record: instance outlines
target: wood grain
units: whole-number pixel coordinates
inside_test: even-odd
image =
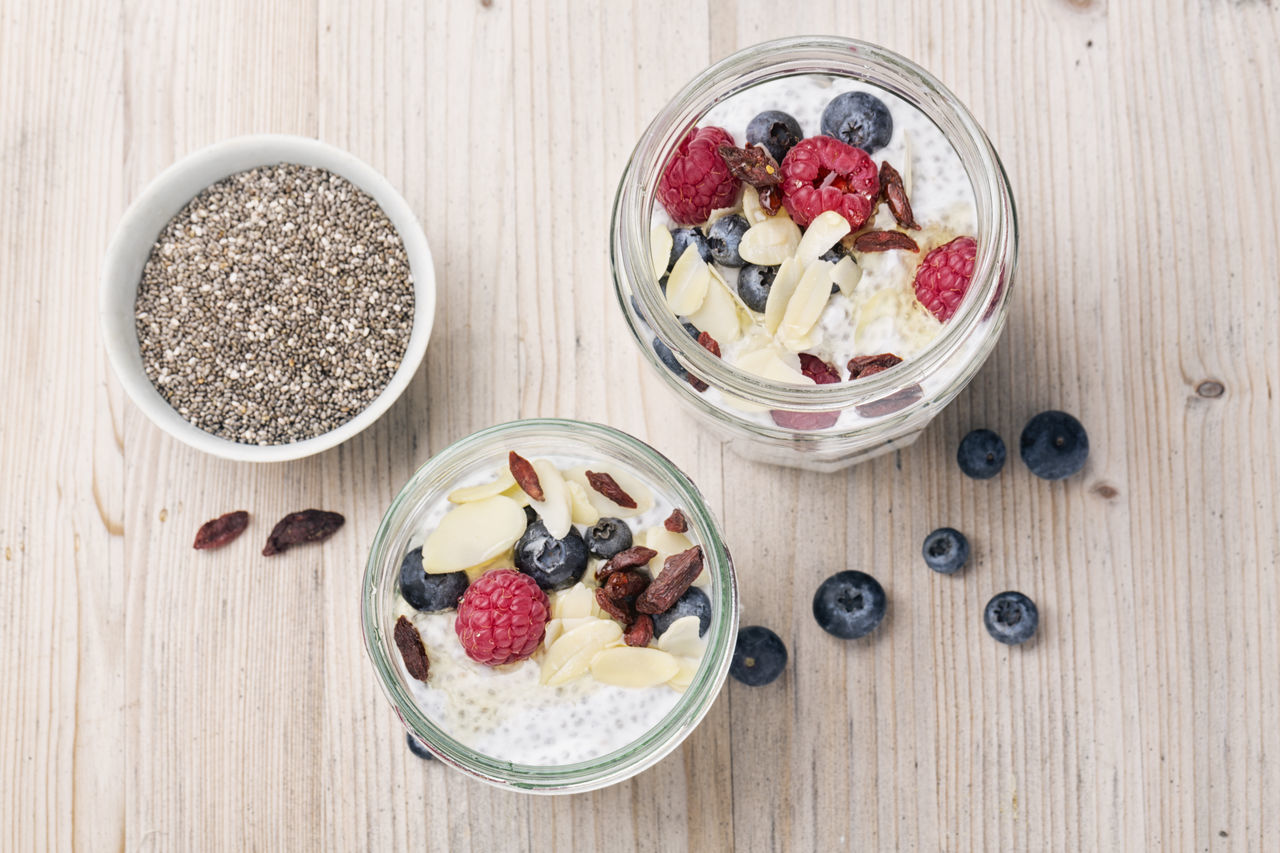
[[[0,349],[8,373],[0,443],[0,849],[808,850],[1264,850],[1280,839],[1280,440],[1280,219],[1279,6],[1266,0],[1064,0],[778,4],[753,0],[342,3],[17,0],[0,7]],[[1021,261],[1008,329],[984,371],[911,448],[839,475],[818,475],[754,465],[725,452],[640,365],[608,285],[607,226],[615,182],[640,131],[675,90],[709,62],[766,37],[824,31],[874,40],[920,61],[968,103],[1004,158],[1019,206]],[[689,472],[720,512],[741,573],[744,622],[773,626],[792,652],[788,673],[768,689],[731,684],[680,751],[633,781],[590,795],[539,799],[494,791],[413,759],[364,655],[356,609],[366,547],[393,493],[436,448],[490,423],[534,415],[582,417],[617,425],[655,444]],[[260,130],[306,134],[348,149],[386,174],[420,216],[435,254],[441,301],[426,366],[378,425],[339,448],[300,463],[248,467],[206,458],[160,434],[121,395],[97,337],[95,286],[101,255],[126,205],[168,163],[219,138]],[[1013,442],[1028,416],[1049,406],[1077,412],[1090,430],[1092,454],[1084,474],[1062,484],[1036,482],[1016,460],[993,482],[967,481],[951,460],[961,434],[988,425]],[[815,628],[809,596],[822,577],[849,566],[875,573],[891,597],[888,620],[871,638],[841,644]],[[330,543],[262,561],[259,541],[276,517],[307,504],[343,511],[349,523]],[[1039,602],[1043,629],[1030,647],[1006,649],[985,636],[980,610],[992,593],[1012,587]],[[969,533],[975,563],[959,577],[932,576],[919,562],[919,541],[942,523]],[[214,555],[188,549],[197,525],[237,507],[255,515],[247,536]]]

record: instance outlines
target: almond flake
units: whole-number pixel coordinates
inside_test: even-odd
[[[481,500],[501,494],[516,485],[515,480],[507,467],[503,467],[499,471],[495,480],[477,485],[456,489],[447,496],[448,501],[457,504],[467,503]]]
[[[802,385],[815,384],[800,371],[798,357],[775,348],[768,348],[747,354],[739,360],[737,366],[743,370],[773,381]]]
[[[742,335],[742,319],[737,305],[726,284],[718,276],[713,274],[702,306],[687,317],[698,329],[704,330],[719,341],[727,342],[736,341]]]
[[[591,614],[592,591],[579,581],[571,588],[551,593],[550,599],[551,613],[553,618],[561,619],[585,617]]]
[[[655,278],[659,278],[666,273],[670,258],[670,254],[673,247],[673,238],[671,232],[664,226],[656,223],[651,230],[650,241],[651,262]]]
[[[847,297],[851,297],[862,275],[862,270],[851,257],[846,256],[837,262],[831,272],[832,282],[838,286],[841,292]]]
[[[739,255],[749,263],[765,266],[776,266],[794,255],[801,239],[801,230],[783,210],[764,222],[753,225],[743,234],[739,246]]]
[[[795,258],[788,258],[781,263],[767,297],[764,321],[766,331],[771,335],[776,333],[785,313],[786,307],[803,275],[803,268]]]
[[[705,648],[705,642],[699,634],[700,622],[698,616],[684,616],[672,622],[657,641],[657,647],[677,657],[701,658]]]
[[[668,277],[666,292],[667,306],[678,316],[690,315],[701,307],[711,282],[710,269],[700,255],[696,244],[691,242],[674,265]]]
[[[570,499],[572,523],[590,526],[596,524],[600,518],[600,513],[590,501],[585,489],[578,482],[566,481],[565,483]]]
[[[591,674],[597,681],[616,686],[640,688],[657,686],[666,682],[677,674],[680,665],[673,656],[658,649],[642,647],[619,646],[596,652],[590,663]]]
[[[569,495],[564,478],[554,464],[544,458],[533,461],[532,466],[537,475],[541,488],[545,495],[545,501],[531,500],[530,504],[535,510],[551,535],[557,539],[565,538],[572,526],[572,516]]]
[[[742,201],[743,216],[753,225],[764,222],[770,218],[761,205],[758,192],[754,187],[747,185],[743,188]]]
[[[807,268],[788,303],[785,313],[778,330],[780,335],[794,339],[806,335],[814,326],[830,298],[832,280],[830,274],[835,265],[825,261],[814,261]]]
[[[676,674],[666,684],[676,691],[683,693],[690,685],[698,670],[700,662],[689,658],[677,658],[679,666]]]
[[[527,524],[524,511],[517,503],[503,496],[495,496],[482,500],[458,505],[445,515],[423,543],[423,567],[427,573],[442,573],[464,570],[491,560],[511,548],[525,530]]]
[[[563,633],[548,650],[542,662],[541,671],[542,684],[553,686],[566,683],[586,673],[596,653],[621,639],[622,628],[611,620],[593,619],[588,622]]]
[[[795,257],[803,267],[807,267],[838,243],[852,229],[844,216],[834,211],[825,211],[813,219],[796,249]]]

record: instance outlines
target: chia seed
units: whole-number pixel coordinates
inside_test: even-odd
[[[413,324],[415,292],[402,239],[374,199],[338,175],[318,168],[282,163],[234,174],[201,191],[161,232],[144,267],[135,304],[136,330],[145,372],[162,396],[183,418],[204,431],[235,442],[262,445],[293,443],[325,433],[352,419],[382,392],[402,361]]]

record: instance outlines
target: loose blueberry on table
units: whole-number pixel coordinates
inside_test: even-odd
[[[1020,455],[1033,474],[1044,479],[1055,480],[1069,477],[1082,469],[1089,454],[1089,443],[1087,433],[1080,421],[1065,412],[1052,410],[1038,413],[1025,425],[1020,438]]]
[[[846,570],[832,575],[821,584],[815,593],[812,605],[813,615],[819,626],[832,635],[844,639],[855,639],[867,635],[879,625],[886,613],[886,598],[883,588],[874,578],[860,571]]]
[[[934,571],[941,574],[952,574],[962,569],[970,556],[970,546],[964,534],[952,528],[945,527],[934,530],[925,538],[922,549],[924,560],[927,566]]]
[[[1038,610],[1034,602],[1022,593],[1014,591],[1007,591],[995,595],[987,604],[984,611],[984,624],[993,638],[1002,643],[1009,645],[1016,645],[1026,642],[1035,634],[1038,626]]]
[[[730,675],[747,686],[764,686],[776,680],[785,669],[788,657],[786,646],[776,633],[764,626],[748,626],[740,629],[730,666]]]
[[[964,474],[975,479],[989,479],[995,477],[1002,469],[1006,459],[1006,446],[998,434],[989,429],[978,429],[970,432],[962,439],[957,450],[957,463]]]

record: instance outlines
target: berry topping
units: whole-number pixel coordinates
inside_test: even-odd
[[[823,361],[817,356],[807,353],[800,353],[798,356],[800,361],[802,373],[811,379],[817,384],[831,384],[841,382],[840,377],[835,367]]]
[[[669,271],[691,243],[696,245],[702,260],[709,263],[713,259],[711,247],[702,232],[695,228],[679,228],[671,230],[672,240],[672,248],[669,259],[668,267]]]
[[[528,526],[515,545],[514,562],[517,568],[536,582],[541,588],[550,590],[567,588],[575,584],[585,572],[588,556],[587,547],[580,533],[572,526],[564,538],[557,539],[551,535],[543,521],[539,520]]]
[[[1082,424],[1073,416],[1064,412],[1051,410],[1036,415],[1025,426],[1020,438],[1020,452],[1023,460],[1033,474],[1044,479],[1055,480],[1064,478],[1076,473],[1083,468],[1089,452],[1088,436]]]
[[[922,261],[916,273],[914,284],[916,299],[941,322],[945,322],[952,317],[967,291],[973,274],[977,247],[976,241],[970,237],[959,237],[929,252]]]
[[[786,647],[776,633],[764,626],[746,626],[739,631],[729,670],[731,676],[749,686],[762,686],[773,682],[785,669],[788,657]]]
[[[892,136],[893,122],[889,109],[880,99],[866,92],[847,92],[833,98],[824,110],[820,125],[822,135],[835,138],[870,154],[888,144]]]
[[[1009,645],[1021,644],[1033,636],[1038,626],[1038,611],[1034,602],[1020,592],[1007,591],[995,595],[988,603],[984,611],[984,624],[993,638],[1002,643]]]
[[[771,110],[760,113],[751,120],[746,129],[746,140],[748,145],[760,145],[767,149],[774,159],[780,163],[786,155],[803,137],[803,133],[797,120],[788,114],[780,111]]]
[[[411,733],[406,733],[406,741],[409,749],[412,754],[417,757],[424,760],[434,760],[434,756],[427,748],[424,743],[420,741]]]
[[[813,614],[820,627],[835,636],[844,639],[859,638],[869,633],[880,624],[886,612],[886,598],[883,588],[874,578],[862,572],[851,570],[836,573],[823,582],[816,591],[812,606]]]
[[[592,526],[587,529],[585,536],[585,544],[590,555],[604,559],[608,559],[631,547],[633,542],[632,531],[622,519],[610,517],[602,517]]]
[[[716,263],[729,267],[742,267],[745,263],[738,251],[742,236],[751,227],[747,219],[738,213],[720,217],[709,227],[707,239],[712,257]]]
[[[720,145],[734,145],[733,139],[724,129],[716,127],[693,128],[678,145],[664,171],[658,186],[658,197],[674,222],[684,225],[695,225],[706,221],[714,209],[732,206],[741,183],[731,175],[729,168],[717,150]]]
[[[783,203],[792,220],[800,226],[807,226],[822,212],[830,210],[842,214],[854,231],[862,227],[871,215],[879,195],[879,174],[875,163],[864,151],[829,137],[814,137],[801,141],[789,152],[781,165]]]
[[[1006,459],[1006,446],[998,434],[987,428],[970,431],[962,440],[957,451],[957,463],[964,474],[975,479],[990,479],[1000,472]]]
[[[430,574],[423,571],[422,548],[418,547],[409,552],[403,559],[400,574],[400,592],[409,605],[422,612],[438,612],[454,609],[470,583],[464,571]]]
[[[653,633],[655,637],[660,636],[678,619],[688,616],[696,616],[699,621],[699,636],[704,635],[709,627],[711,619],[711,604],[708,596],[703,590],[695,586],[691,586],[668,610],[653,616]]]
[[[455,631],[464,650],[470,658],[485,665],[496,666],[524,659],[534,652],[543,638],[549,613],[548,597],[531,577],[510,569],[496,569],[487,572],[471,585],[459,603]]]
[[[925,563],[934,571],[943,574],[951,574],[960,570],[966,563],[970,553],[970,548],[966,537],[958,531],[948,527],[935,530],[927,536],[923,543],[922,552]]]
[[[778,271],[779,267],[775,266],[760,266],[748,263],[740,272],[738,276],[737,287],[739,296],[749,309],[760,313],[764,313],[769,292]]]

